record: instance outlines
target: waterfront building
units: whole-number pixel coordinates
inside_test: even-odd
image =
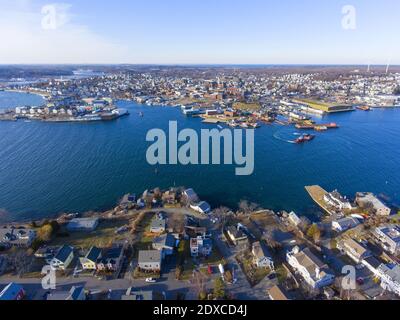
[[[32,243],[36,237],[36,232],[31,229],[17,229],[13,227],[5,227],[0,229],[0,246],[11,247],[29,247]]]
[[[301,223],[302,222],[300,217],[294,212],[292,211],[293,212],[289,213],[288,218],[289,222],[295,226],[298,227]]]
[[[347,198],[342,196],[336,189],[334,192],[328,193],[324,195],[324,201],[329,205],[339,210],[350,210],[353,208],[351,204],[347,199]]]
[[[383,204],[383,202],[381,201],[371,193],[358,193],[356,197],[356,203],[362,208],[366,208],[370,206],[371,206],[378,216],[390,216],[391,212],[391,209]]]
[[[81,232],[85,231],[89,232],[94,231],[97,227],[99,223],[99,219],[97,218],[75,218],[69,222],[67,226],[67,230],[71,232]]]
[[[396,254],[396,255],[400,253],[400,227],[396,225],[386,225],[388,226],[379,227],[375,229],[373,233],[379,242],[382,248],[392,254]]]
[[[207,214],[211,212],[211,207],[207,202],[203,201],[202,202],[190,206],[192,209],[202,214]]]
[[[319,289],[332,284],[335,278],[334,274],[329,270],[328,266],[319,259],[307,248],[301,251],[299,247],[295,247],[293,250],[288,252],[286,256],[287,261],[291,267],[299,273],[310,286],[314,289]]]
[[[183,193],[184,196],[188,202],[189,203],[193,203],[198,202],[199,198],[195,191],[194,190],[190,188],[191,189],[186,189]]]
[[[322,111],[328,113],[334,113],[341,112],[352,111],[354,110],[352,106],[350,105],[344,105],[333,103],[329,103],[327,102],[308,99],[294,99],[293,101],[297,103],[304,104],[308,106],[313,109]]]

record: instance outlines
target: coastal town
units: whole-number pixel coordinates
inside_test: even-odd
[[[115,107],[114,101],[127,100],[150,106],[167,106],[180,107],[185,115],[199,117],[204,123],[244,128],[257,128],[262,124],[277,123],[281,125],[294,125],[297,129],[321,132],[334,128],[339,128],[340,124],[323,122],[323,115],[357,110],[368,111],[378,108],[391,108],[400,106],[400,71],[392,71],[388,68],[382,70],[346,68],[332,71],[328,68],[316,69],[271,69],[172,67],[153,67],[145,68],[128,66],[117,70],[110,68],[95,76],[44,79],[26,84],[21,78],[19,82],[3,82],[1,89],[37,94],[45,97],[45,104],[41,106],[28,106],[1,110],[0,120],[40,120],[57,122],[76,121],[87,122],[91,121],[112,120],[128,114],[128,110]],[[308,141],[303,137],[298,142]]]
[[[383,200],[371,193],[359,191],[352,200],[336,191],[329,192],[318,186],[307,186],[306,191],[324,213],[321,219],[314,221],[294,212],[275,212],[261,208],[255,204],[242,200],[235,211],[225,207],[213,208],[191,188],[149,189],[140,195],[128,194],[122,197],[114,209],[103,212],[64,214],[54,219],[3,225],[0,230],[0,300],[221,300],[383,300],[400,298],[400,209],[387,206]]]
[[[336,190],[329,192],[318,186],[305,186],[305,190],[321,214],[313,219],[300,213],[268,210],[246,200],[240,201],[236,208],[212,207],[191,188],[147,189],[142,195],[128,194],[122,197],[115,208],[104,212],[66,213],[57,218],[21,223],[9,223],[0,227],[0,300],[294,300],[375,300],[398,299],[400,295],[400,211],[382,196],[360,191],[355,195],[343,196]],[[199,118],[203,123],[222,127],[253,129],[274,123],[281,126],[292,126],[303,133],[293,143],[301,144],[314,140],[316,133],[340,128],[340,123],[323,121],[325,115],[348,112],[366,112],[384,108],[397,108],[400,104],[400,70],[364,70],[347,67],[334,71],[326,69],[265,69],[189,67],[105,67],[94,76],[87,70],[79,71],[80,77],[55,77],[33,81],[1,81],[1,90],[39,95],[45,99],[43,105],[28,105],[0,110],[0,120],[9,121],[81,122],[110,121],[129,115],[132,111],[117,107],[119,101],[128,100],[142,105],[176,107],[186,116]]]

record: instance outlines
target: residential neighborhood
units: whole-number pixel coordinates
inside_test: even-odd
[[[275,212],[242,204],[237,212],[223,207],[213,208],[190,188],[172,188],[165,190],[157,189],[145,191],[142,196],[127,194],[113,210],[95,214],[65,214],[55,219],[1,227],[1,252],[0,300],[98,300],[173,300],[177,299],[198,300],[216,299],[271,300],[316,299],[380,299],[384,297],[399,299],[399,258],[400,238],[397,215],[388,215],[381,200],[368,193],[358,193],[353,201],[335,191],[314,199],[329,214],[316,223],[294,212]],[[50,272],[42,272],[47,265],[54,276],[55,286],[49,289],[43,287],[42,281]],[[346,272],[349,267],[355,271],[354,287],[345,286]]]

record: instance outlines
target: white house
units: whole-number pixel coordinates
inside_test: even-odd
[[[50,262],[50,266],[55,270],[66,270],[69,266],[74,258],[74,248],[70,246],[64,245],[58,251],[55,256]]]
[[[371,256],[372,255],[370,251],[368,250],[362,245],[353,239],[349,238],[343,240],[338,243],[338,249],[340,250],[348,256],[354,261],[357,263],[360,263],[365,259]]]
[[[399,296],[400,296],[400,266],[398,265],[393,266],[395,267],[390,267],[387,265],[383,264],[379,267],[378,271],[381,281],[381,287],[384,289],[394,293]]]
[[[289,213],[288,218],[289,222],[295,226],[299,226],[301,223],[302,222],[300,217],[294,212],[290,212],[292,213]]]
[[[203,214],[207,214],[210,213],[211,209],[211,207],[207,202],[203,201],[202,202],[190,206],[191,208],[192,209],[198,212]]]
[[[341,219],[332,221],[332,230],[338,232],[343,232],[348,230],[354,228],[360,224],[360,223],[356,218],[350,217],[346,217]]]
[[[146,271],[160,272],[161,270],[162,259],[162,255],[161,251],[155,250],[148,250],[146,251],[139,251],[138,265],[139,269]]]
[[[193,203],[198,201],[199,199],[198,195],[196,193],[192,188],[185,190],[183,193],[184,196],[189,203]]]
[[[334,282],[335,276],[332,274],[327,265],[322,262],[307,248],[302,251],[300,251],[299,247],[295,247],[293,250],[288,252],[286,257],[287,261],[292,268],[304,278],[304,279],[312,288],[317,289],[322,288],[331,284]]]
[[[353,208],[350,202],[337,191],[335,190],[334,192],[328,193],[324,195],[324,201],[331,206],[339,210],[350,210]]]
[[[202,256],[206,257],[210,255],[212,251],[212,240],[203,236],[199,236],[196,238],[191,238],[190,243],[191,256],[194,257]]]
[[[399,254],[400,252],[400,227],[396,225],[389,225],[381,227],[375,229],[374,233],[375,237],[379,240],[380,244],[384,250],[388,251],[392,254]]]
[[[258,268],[270,268],[272,271],[274,268],[274,263],[272,258],[268,252],[265,246],[259,242],[255,242],[252,246],[253,262]]]

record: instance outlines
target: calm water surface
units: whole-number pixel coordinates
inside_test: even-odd
[[[358,191],[370,191],[387,196],[392,203],[398,202],[400,182],[400,109],[344,113],[327,116],[319,121],[337,122],[342,128],[323,133],[317,133],[317,138],[310,143],[301,146],[286,142],[296,138],[296,128],[276,125],[266,125],[256,131],[255,160],[255,173],[248,177],[236,177],[234,166],[169,166],[153,167],[146,163],[146,151],[149,145],[145,140],[148,130],[155,128],[167,129],[170,120],[177,120],[179,128],[193,128],[198,130],[212,126],[202,124],[200,120],[183,116],[178,108],[142,106],[134,103],[121,101],[118,106],[130,109],[131,115],[113,122],[56,124],[39,122],[0,122],[0,196],[1,220],[25,220],[55,215],[61,212],[79,212],[112,208],[121,196],[129,192],[141,193],[145,189],[154,187],[185,186],[195,188],[202,198],[214,205],[222,204],[233,207],[242,199],[248,199],[268,208],[276,210],[293,210],[306,215],[313,215],[316,208],[304,189],[304,185],[317,184],[329,190],[338,189],[351,198]],[[0,92],[0,108],[29,104],[37,105],[43,102],[39,96]],[[139,116],[140,111],[144,113],[144,117]]]

